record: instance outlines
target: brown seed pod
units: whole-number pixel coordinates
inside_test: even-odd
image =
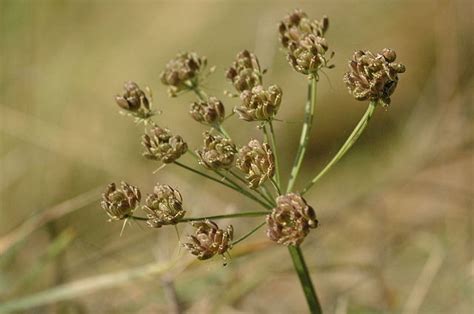
[[[218,225],[215,222],[208,220],[202,221],[191,223],[196,229],[195,234],[188,237],[190,242],[184,244],[184,247],[188,249],[190,253],[196,256],[200,260],[208,259],[217,254],[223,255],[232,248],[233,232],[233,228],[231,224],[225,230],[219,229]]]
[[[380,53],[375,54],[369,51],[356,51],[353,55],[352,60],[349,61],[349,71],[345,74],[343,79],[347,87],[350,94],[356,99],[362,101],[376,101],[380,103],[384,106],[388,106],[391,101],[390,97],[395,90],[398,83],[398,74],[405,72],[405,66],[394,62],[396,58],[396,52],[386,48]]]
[[[318,221],[316,218],[316,214],[313,208],[307,204],[306,200],[296,193],[291,193],[277,197],[277,206],[273,208],[272,213],[268,215],[266,219],[268,228],[267,231],[267,235],[271,240],[284,245],[300,245],[311,229],[318,227]]]

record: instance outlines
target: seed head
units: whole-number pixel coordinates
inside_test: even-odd
[[[245,177],[248,182],[250,188],[255,189],[262,184],[269,178],[273,177],[275,170],[275,165],[274,156],[269,145],[266,143],[261,144],[258,140],[253,139],[245,146],[240,149],[238,153],[238,157],[236,163],[237,167],[245,174]]]
[[[132,81],[125,82],[123,87],[125,91],[122,95],[116,95],[115,100],[119,107],[129,112],[138,117],[143,118],[149,118],[152,114],[150,106],[150,102],[146,95],[144,91],[139,88],[138,84]]]
[[[318,227],[318,221],[314,209],[306,203],[306,200],[296,193],[290,193],[277,197],[277,206],[273,209],[271,214],[267,215],[266,220],[268,228],[267,235],[271,240],[284,245],[300,245],[311,229]]]
[[[190,242],[183,244],[187,249],[200,260],[208,259],[217,254],[223,255],[232,248],[233,230],[232,224],[228,226],[225,231],[219,228],[217,224],[212,221],[206,220],[205,221],[195,222],[191,224],[196,228],[195,234],[188,237]]]
[[[295,9],[293,12],[285,16],[279,25],[279,29],[280,41],[284,48],[288,48],[291,43],[297,43],[309,34],[312,34],[319,37],[323,37],[329,26],[329,20],[327,16],[323,16],[321,21],[309,19],[306,13],[299,9]]]
[[[388,106],[391,101],[390,97],[395,90],[398,82],[398,74],[405,72],[405,66],[394,62],[396,58],[396,52],[386,48],[380,53],[375,54],[369,51],[357,51],[353,54],[353,58],[349,62],[350,71],[345,74],[343,79],[349,91],[349,93],[353,95],[355,99],[362,101],[366,100],[379,102],[384,106]]]
[[[160,77],[163,84],[168,86],[168,91],[171,97],[176,97],[179,92],[191,89],[198,84],[199,76],[207,65],[207,60],[205,57],[201,57],[193,52],[189,53],[181,53],[167,63],[165,70],[161,73]]]
[[[266,90],[260,85],[254,87],[250,90],[243,91],[240,96],[242,102],[241,106],[234,109],[239,115],[239,118],[246,121],[262,121],[271,120],[276,114],[279,108],[281,102],[282,94],[281,88],[276,85],[272,85]]]
[[[146,223],[153,228],[159,228],[164,225],[177,224],[182,219],[186,212],[182,206],[182,197],[178,190],[174,189],[168,185],[161,184],[157,184],[154,188],[153,194],[149,194],[146,200],[146,204],[142,207],[147,213],[148,222]]]
[[[110,220],[121,220],[126,218],[131,215],[140,202],[141,198],[140,190],[136,187],[129,184],[125,182],[121,182],[121,188],[117,190],[115,183],[109,184],[106,190],[102,195],[101,207],[104,209],[110,218]]]
[[[317,36],[313,34],[308,34],[297,43],[293,42],[289,43],[288,50],[287,59],[290,64],[296,71],[306,75],[311,74],[316,74],[319,69],[323,67],[332,67],[332,65],[328,65],[328,60],[325,55],[326,51],[329,49],[325,38]]]
[[[149,133],[142,136],[142,144],[146,150],[143,154],[144,157],[154,160],[158,160],[166,164],[174,162],[176,160],[187,151],[188,147],[181,136],[171,134],[170,130],[161,128],[155,124],[151,129]]]
[[[204,144],[202,150],[196,152],[199,156],[199,163],[207,168],[214,170],[224,169],[228,169],[232,167],[237,150],[232,140],[223,137],[219,135],[213,135],[208,132],[203,133],[204,140]]]
[[[203,123],[210,125],[214,125],[219,123],[223,121],[225,116],[225,110],[224,106],[220,100],[215,97],[209,97],[208,101],[201,101],[195,102],[191,104],[190,113],[194,120],[198,122]]]
[[[235,60],[230,68],[226,71],[226,76],[232,83],[236,90],[240,93],[246,90],[249,90],[258,85],[262,85],[262,73],[259,62],[256,56],[248,51],[245,50],[238,53]]]
[[[285,17],[279,25],[280,40],[284,48],[287,48],[287,59],[290,64],[296,71],[308,75],[308,74],[317,75],[317,71],[323,67],[331,68],[334,66],[328,64],[329,59],[334,55],[332,53],[329,58],[325,56],[328,49],[328,45],[324,37],[329,25],[329,20],[325,15],[321,21],[309,19],[307,15],[302,11],[297,9]]]

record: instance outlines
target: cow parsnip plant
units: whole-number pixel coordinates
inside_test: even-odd
[[[273,124],[283,100],[283,90],[277,85],[265,86],[263,80],[265,72],[260,66],[257,56],[246,50],[239,52],[235,60],[226,72],[226,77],[235,89],[235,93],[225,92],[229,96],[240,97],[240,103],[228,116],[223,102],[215,96],[208,96],[202,87],[203,80],[215,70],[207,67],[207,59],[193,52],[179,54],[167,64],[160,77],[172,98],[187,92],[193,92],[197,99],[190,106],[190,117],[209,128],[203,135],[203,145],[193,151],[185,140],[155,120],[150,90],[143,91],[135,82],[125,82],[123,94],[116,96],[116,102],[125,114],[145,125],[145,133],[142,138],[144,149],[143,156],[163,166],[173,164],[240,193],[258,204],[263,210],[222,215],[217,214],[205,217],[189,217],[180,192],[170,185],[158,183],[143,201],[139,188],[124,182],[118,186],[112,182],[106,189],[101,205],[112,221],[129,220],[144,221],[149,228],[158,228],[190,222],[196,231],[182,245],[200,260],[206,260],[218,255],[225,257],[234,246],[243,241],[263,226],[267,227],[267,235],[270,240],[287,247],[302,286],[311,313],[321,313],[321,307],[307,268],[300,245],[312,230],[318,227],[316,212],[303,197],[348,151],[361,135],[377,108],[390,106],[390,97],[398,84],[398,74],[405,72],[405,66],[395,62],[396,54],[392,49],[383,49],[379,54],[368,51],[356,51],[349,63],[349,70],[343,78],[349,92],[355,99],[369,103],[367,110],[349,137],[329,163],[300,191],[294,189],[308,145],[316,103],[316,96],[319,73],[322,69],[330,69],[335,66],[330,63],[334,53],[329,51],[326,34],[330,22],[325,15],[320,21],[311,19],[302,10],[295,10],[281,20],[278,28],[279,38],[289,64],[308,81],[308,96],[299,144],[288,181],[281,178],[276,137]],[[245,127],[247,122],[257,122],[262,133],[259,139],[254,138],[242,145],[235,143],[224,125],[228,118],[234,118],[235,113]],[[232,226],[221,227],[215,221],[224,218],[238,219],[244,217],[262,217],[261,225],[235,240]],[[179,160],[187,153],[196,161],[194,165],[185,164]]]

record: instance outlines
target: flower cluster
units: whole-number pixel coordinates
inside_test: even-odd
[[[229,225],[225,230],[219,229],[218,225],[212,221],[206,220],[204,221],[195,222],[191,224],[196,228],[195,234],[188,237],[190,242],[183,244],[187,249],[200,260],[208,259],[217,254],[223,255],[232,248],[233,230],[232,225]]]
[[[168,62],[165,69],[160,75],[161,81],[164,85],[168,86],[168,91],[171,97],[176,97],[181,92],[185,90],[189,90],[193,88],[198,84],[199,76],[206,67],[207,65],[207,60],[205,57],[201,57],[193,52],[189,53],[187,52],[178,54],[175,58]]]
[[[242,103],[240,107],[235,108],[235,110],[239,115],[240,119],[247,121],[266,121],[272,119],[277,112],[281,103],[282,93],[281,88],[276,85],[272,85],[266,90],[260,85],[254,87],[250,90],[243,91],[240,96]]]
[[[215,170],[224,169],[228,169],[232,167],[237,150],[234,144],[231,139],[225,138],[219,135],[213,135],[206,131],[203,135],[204,139],[204,143],[202,149],[197,151],[199,158],[199,163],[207,168]]]
[[[247,90],[251,90],[254,86],[262,85],[262,78],[263,74],[257,57],[252,53],[247,50],[245,50],[238,53],[235,60],[230,68],[226,71],[226,76],[232,83],[235,89],[240,93]]]
[[[165,184],[157,184],[154,188],[153,193],[148,195],[148,196],[143,207],[147,214],[147,224],[153,228],[159,228],[164,225],[177,224],[184,216],[186,212],[182,206],[182,197],[179,191]]]
[[[301,244],[312,228],[316,228],[318,225],[318,221],[314,209],[307,204],[306,200],[296,193],[288,193],[290,194],[279,196],[277,199],[277,205],[267,217],[266,219],[268,228],[267,231],[267,235],[271,240],[284,245],[297,245]]]
[[[368,51],[356,51],[349,63],[349,70],[344,76],[344,81],[350,93],[358,100],[370,100],[366,113],[339,151],[322,171],[318,174],[298,193],[293,190],[308,145],[316,99],[316,89],[319,71],[324,68],[331,68],[329,61],[333,55],[328,53],[329,48],[325,36],[330,22],[325,15],[320,21],[311,19],[302,10],[295,10],[280,21],[278,30],[280,42],[285,50],[287,60],[293,69],[307,76],[310,82],[304,120],[298,150],[288,183],[287,194],[282,194],[282,184],[276,152],[276,138],[272,123],[282,103],[282,90],[278,85],[263,86],[263,71],[255,54],[246,50],[239,52],[225,76],[238,94],[240,102],[233,110],[241,121],[258,121],[266,142],[253,139],[238,149],[229,132],[222,126],[226,121],[224,104],[216,97],[208,97],[202,85],[205,74],[207,59],[194,53],[181,53],[168,62],[160,77],[172,98],[186,91],[192,91],[198,99],[191,104],[189,113],[194,120],[209,127],[209,131],[203,132],[203,145],[191,157],[205,169],[196,169],[184,162],[176,162],[188,150],[188,146],[181,136],[173,134],[153,121],[154,113],[151,109],[151,92],[145,93],[136,83],[129,81],[125,83],[123,93],[115,97],[116,104],[139,122],[144,122],[146,131],[142,138],[142,145],[146,148],[142,156],[167,164],[172,163],[240,193],[269,211],[238,212],[227,215],[220,214],[211,216],[185,217],[182,194],[177,189],[165,184],[156,184],[141,207],[147,216],[135,216],[136,208],[140,206],[141,193],[138,188],[124,182],[118,187],[112,182],[102,196],[101,206],[111,220],[135,219],[146,222],[149,227],[156,228],[192,221],[195,232],[184,246],[201,261],[217,255],[224,255],[236,244],[245,239],[260,227],[253,230],[233,242],[233,225],[222,229],[210,219],[266,216],[267,236],[276,243],[288,246],[299,246],[313,228],[319,227],[315,211],[302,196],[314,184],[345,154],[361,134],[375,110],[377,102],[387,106],[398,82],[398,74],[405,72],[405,66],[396,62],[396,52],[390,49],[383,49],[379,54]]]
[[[225,109],[223,104],[220,100],[215,97],[209,97],[208,101],[198,101],[191,103],[190,114],[194,120],[201,123],[211,125],[215,125],[220,123],[224,120],[225,116]]]
[[[325,15],[321,21],[309,19],[305,12],[299,10],[296,10],[284,17],[279,26],[280,42],[287,51],[287,59],[291,66],[298,72],[308,75],[313,75],[317,76],[317,71],[323,67],[334,67],[327,62],[332,55],[328,58],[325,55],[328,49],[328,45],[324,36],[329,26],[329,20]]]
[[[353,54],[353,58],[349,62],[350,71],[344,75],[344,80],[350,93],[358,100],[362,101],[367,100],[379,102],[385,106],[389,105],[391,101],[390,97],[394,92],[398,82],[398,74],[405,72],[405,66],[401,64],[394,62],[396,58],[396,52],[390,49],[386,48],[380,53],[375,54],[369,51],[357,51]]]
[[[275,162],[273,153],[270,147],[267,143],[261,143],[257,140],[253,138],[247,145],[242,147],[239,151],[236,163],[237,167],[245,174],[245,177],[248,182],[250,188],[255,189],[263,184],[265,181],[273,176],[275,172]]]
[[[121,182],[121,188],[118,189],[114,183],[109,184],[106,190],[102,195],[102,199],[101,206],[106,212],[110,219],[111,220],[121,220],[126,218],[130,216],[141,201],[141,195],[140,190],[136,187],[125,182]]]
[[[154,160],[158,160],[166,164],[174,162],[182,155],[187,152],[188,147],[181,136],[171,134],[170,130],[162,128],[155,124],[152,127],[149,134],[144,134],[142,138],[142,144],[146,150],[143,154],[144,157]]]
[[[272,119],[276,114],[279,108],[281,102],[282,92],[281,88],[276,85],[272,85],[267,89],[264,88],[262,79],[263,73],[260,68],[259,62],[256,56],[245,49],[244,51],[238,53],[232,67],[228,69],[226,77],[233,83],[235,88],[240,94],[242,104],[233,110],[239,114],[239,118],[246,121],[267,121]]]
[[[129,113],[139,118],[146,119],[152,116],[151,106],[150,101],[143,90],[142,91],[136,82],[130,81],[125,82],[123,87],[125,91],[122,95],[116,95],[115,99],[118,106]]]

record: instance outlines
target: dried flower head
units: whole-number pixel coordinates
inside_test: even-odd
[[[159,228],[164,225],[177,224],[182,219],[186,212],[182,206],[182,197],[178,190],[174,189],[168,185],[161,184],[157,184],[154,188],[153,194],[149,194],[145,202],[146,204],[142,207],[147,213],[147,224],[153,228]]]
[[[221,169],[228,169],[232,167],[237,150],[234,144],[231,139],[226,138],[219,135],[213,135],[208,132],[203,133],[204,140],[204,144],[202,150],[196,151],[199,156],[199,163],[204,166],[210,169],[216,170]]]
[[[398,74],[405,72],[405,66],[394,62],[396,58],[396,52],[390,49],[386,48],[380,53],[375,54],[369,51],[357,51],[353,54],[353,58],[349,62],[350,71],[344,75],[344,80],[349,91],[357,100],[364,101],[364,100],[377,101],[386,106],[390,104],[390,97],[393,93],[398,83]]]
[[[254,53],[245,50],[238,53],[235,60],[230,68],[226,71],[226,76],[232,83],[235,88],[239,93],[244,91],[249,90],[258,85],[262,85],[262,76],[263,74],[258,60]]]
[[[275,165],[274,156],[270,146],[266,143],[261,144],[258,140],[253,139],[245,146],[240,149],[238,153],[238,157],[236,163],[237,167],[245,174],[245,177],[248,182],[250,188],[255,189],[262,184],[269,178],[273,177],[275,170]]]
[[[220,100],[215,97],[209,97],[208,101],[198,101],[191,104],[190,113],[194,120],[198,122],[203,123],[210,125],[214,125],[219,123],[223,121],[225,116],[225,109],[223,104]]]
[[[138,117],[145,119],[153,115],[150,106],[150,101],[147,97],[144,91],[139,88],[138,84],[132,81],[125,82],[123,87],[125,91],[122,95],[116,95],[115,100],[119,107],[133,114]]]
[[[281,88],[276,85],[272,85],[266,90],[260,85],[248,90],[242,92],[240,96],[242,103],[240,107],[236,107],[235,110],[239,115],[240,119],[248,121],[260,121],[271,120],[276,114],[279,108],[281,102],[282,94]]]
[[[333,68],[333,65],[328,64],[329,59],[333,57],[333,52],[328,59],[325,55],[328,49],[328,45],[324,36],[329,26],[329,20],[325,15],[321,21],[309,19],[307,15],[302,11],[297,9],[286,16],[281,22],[279,26],[280,40],[284,48],[287,48],[287,59],[291,66],[298,72],[308,75],[308,74],[317,75],[317,71],[323,67]]]
[[[233,230],[232,224],[228,226],[225,231],[219,228],[217,224],[212,221],[206,220],[205,221],[195,222],[191,224],[196,228],[195,235],[189,236],[190,242],[183,244],[189,250],[191,254],[196,255],[199,260],[203,260],[208,259],[217,254],[223,255],[232,248]]]
[[[271,214],[267,215],[266,221],[268,226],[267,235],[271,240],[284,245],[299,245],[313,228],[318,227],[318,221],[316,218],[316,214],[313,208],[307,204],[306,200],[296,193],[291,193],[277,197],[277,206],[273,209]]]
[[[197,85],[199,80],[199,76],[207,65],[207,60],[205,57],[201,57],[193,52],[181,53],[167,63],[165,70],[161,73],[160,77],[163,84],[169,86],[168,91],[171,97],[176,97],[179,92],[191,89]]]
[[[307,75],[310,74],[316,74],[319,69],[323,67],[333,68],[333,65],[328,65],[328,60],[325,55],[326,51],[329,49],[325,38],[310,34],[301,39],[298,43],[292,42],[289,44],[287,58],[290,64],[296,71]]]
[[[172,163],[187,151],[188,147],[181,136],[172,134],[170,130],[161,128],[155,124],[150,130],[149,134],[142,135],[142,144],[146,150],[143,154],[147,159],[158,160],[164,163]]]
[[[323,16],[321,21],[309,19],[306,13],[299,9],[295,9],[293,12],[285,16],[279,25],[279,29],[280,41],[284,48],[288,48],[291,43],[297,43],[305,37],[310,34],[312,34],[319,37],[323,37],[329,26],[329,20],[327,16]]]
[[[110,220],[121,220],[126,218],[131,215],[140,202],[141,198],[140,190],[136,187],[129,184],[125,182],[121,182],[121,188],[117,190],[115,183],[109,184],[106,191],[102,195],[101,207],[104,209],[110,218]]]

